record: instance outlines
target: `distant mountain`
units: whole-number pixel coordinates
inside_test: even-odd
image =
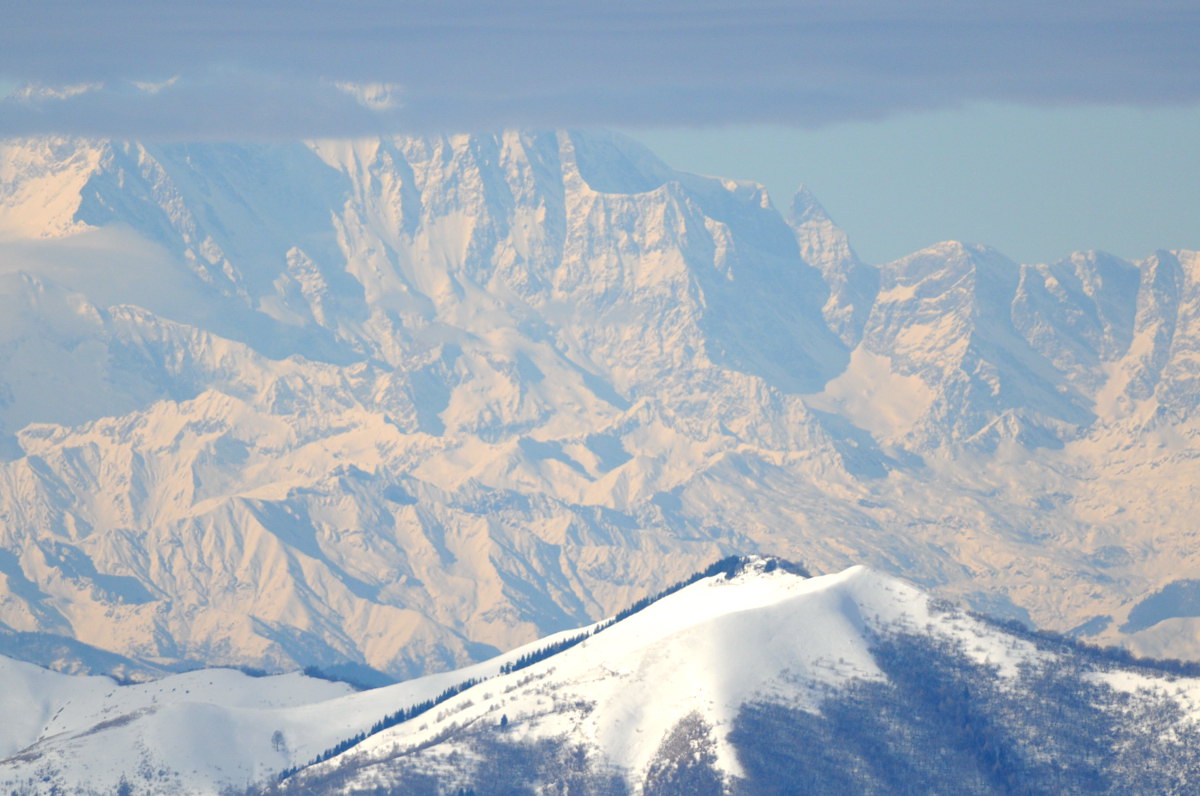
[[[1200,680],[1197,665],[1163,667],[998,625],[932,599],[907,583],[861,567],[812,579],[774,559],[753,558],[724,561],[707,575],[621,618],[545,640],[471,668],[363,692],[293,674],[256,679],[228,670],[192,672],[141,685],[116,686],[106,678],[66,676],[3,660],[6,704],[20,720],[3,727],[0,782],[19,793],[22,787],[70,793],[100,791],[195,793],[237,792],[253,781],[251,793],[517,793],[534,792],[682,794],[839,793],[1186,793],[1200,774]]]
[[[1198,570],[1190,517],[1196,513],[1200,254],[1161,251],[1136,264],[1089,252],[1052,265],[1018,265],[986,247],[945,242],[883,267],[864,264],[812,196],[798,195],[786,222],[759,185],[677,173],[632,141],[606,134],[514,132],[510,134],[252,145],[162,145],[45,138],[0,143],[0,632],[38,635],[37,660],[76,670],[158,671],[203,663],[285,668],[346,666],[399,678],[455,667],[609,614],[723,554],[751,549],[802,559],[827,572],[861,561],[991,612],[1165,656],[1200,656],[1199,613],[1188,601],[1134,614],[1144,599]]]

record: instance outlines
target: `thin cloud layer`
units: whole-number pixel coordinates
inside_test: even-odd
[[[1194,102],[1200,98],[1200,59],[1194,45],[1200,31],[1200,7],[1192,1],[1095,2],[1069,8],[1030,2],[747,2],[629,2],[581,3],[541,0],[434,2],[314,2],[112,0],[102,3],[5,0],[0,29],[0,77],[17,88],[0,101],[0,135],[64,132],[130,137],[223,138],[342,135],[397,130],[461,130],[517,125],[665,125],[769,122],[811,126],[973,101],[1154,104]]]

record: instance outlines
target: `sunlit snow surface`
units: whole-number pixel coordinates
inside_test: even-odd
[[[812,197],[801,194],[786,221],[757,185],[677,173],[631,142],[600,134],[516,132],[497,135],[249,145],[146,145],[50,138],[0,143],[0,627],[70,638],[154,664],[199,661],[283,669],[350,660],[401,677],[453,667],[605,615],[733,550],[782,554],[827,572],[861,561],[991,611],[1169,656],[1200,655],[1194,612],[1185,606],[1153,626],[1122,634],[1130,610],[1157,589],[1200,570],[1191,519],[1197,514],[1196,402],[1200,391],[1200,262],[1194,252],[1157,252],[1134,264],[1093,251],[1052,264],[1017,265],[985,246],[946,242],[877,268],[861,262]]]
[[[154,792],[213,793],[223,787],[266,783],[282,770],[302,766],[332,745],[363,731],[390,712],[422,702],[465,680],[495,677],[502,665],[535,648],[569,634],[558,634],[487,662],[360,693],[347,685],[296,673],[258,677],[227,669],[205,669],[141,684],[119,685],[107,677],[66,675],[0,656],[0,671],[6,684],[0,692],[0,713],[7,718],[0,726],[0,784],[41,788],[49,780],[73,789],[114,791],[122,778]]]
[[[683,588],[561,653],[505,675],[499,667],[556,640],[552,637],[480,665],[356,694],[344,686],[297,675],[252,678],[232,670],[203,670],[134,686],[116,686],[108,678],[66,676],[4,659],[4,682],[20,686],[2,691],[4,715],[16,717],[3,726],[0,782],[16,785],[38,779],[69,787],[115,787],[121,778],[164,792],[212,793],[225,786],[267,781],[284,768],[297,766],[395,711],[433,697],[455,683],[479,678],[482,682],[416,718],[372,736],[318,770],[348,765],[354,787],[389,784],[396,750],[410,750],[416,765],[451,780],[465,771],[444,762],[453,751],[470,756],[466,732],[505,720],[509,742],[566,737],[637,785],[667,732],[687,715],[698,714],[712,729],[719,769],[729,776],[742,773],[727,736],[740,706],[767,701],[813,712],[848,683],[886,681],[870,651],[880,634],[902,632],[945,642],[976,663],[994,666],[999,680],[1015,678],[1021,666],[1055,661],[1057,656],[963,613],[936,605],[913,586],[862,567],[810,579],[776,569],[757,559],[732,579],[719,574]],[[1195,680],[1113,669],[1099,677],[1121,690],[1153,689],[1178,700],[1191,722],[1200,716]],[[294,776],[302,792],[307,771]]]

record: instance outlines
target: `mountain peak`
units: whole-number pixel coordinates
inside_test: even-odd
[[[968,781],[973,792],[1000,792],[1019,781],[1034,793],[1103,780],[1119,792],[1164,791],[1148,785],[1194,769],[1200,743],[1197,667],[1140,661],[971,616],[895,578],[858,565],[834,574],[805,578],[780,559],[753,556],[722,560],[700,577],[628,618],[517,669],[503,665],[571,638],[563,633],[471,667],[357,693],[342,686],[293,674],[256,679],[231,670],[200,670],[121,688],[107,678],[66,676],[0,658],[0,672],[19,684],[16,720],[0,728],[0,782],[114,790],[134,763],[149,771],[154,789],[203,794],[254,781],[249,793],[339,793],[371,788],[419,794],[436,778],[439,792],[507,786],[554,786],[574,792],[663,793],[772,792],[804,775],[844,792],[899,791],[916,776],[920,792],[947,792]],[[1006,761],[1001,784],[995,784],[997,755]],[[929,749],[941,750],[936,765],[928,765]],[[1085,758],[1099,768],[1081,770]]]
[[[806,185],[801,185],[795,192],[791,200],[789,211],[789,220],[794,226],[811,223],[821,224],[834,223],[824,207]]]
[[[560,134],[560,144],[569,148],[580,175],[590,188],[600,193],[623,194],[636,194],[652,191],[676,176],[675,172],[642,144],[621,134],[604,131],[572,131]]]
[[[132,659],[217,661],[271,668],[353,662],[398,676],[454,666],[614,612],[643,591],[662,588],[725,549],[778,550],[828,570],[859,558],[982,602],[1009,598],[1045,626],[1072,627],[1119,614],[1144,591],[1170,582],[1189,546],[1182,498],[1198,464],[1178,457],[1194,423],[1192,288],[1196,259],[1022,269],[988,249],[951,241],[882,269],[864,264],[809,191],[797,194],[790,227],[754,184],[678,173],[626,138],[598,133],[517,131],[488,135],[260,144],[131,144],[49,139],[6,143],[0,158],[0,224],[64,237],[5,243],[3,278],[14,286],[0,302],[0,531],[8,576],[0,602],[0,624],[111,646]],[[1158,447],[1122,418],[1147,417],[1168,406],[1179,436]],[[1029,552],[1028,527],[1069,543],[1041,546],[1037,565],[1014,570],[1003,563]],[[1156,500],[1134,490],[1126,467],[1159,490]],[[1112,588],[1096,592],[1093,575],[1102,564]],[[15,289],[28,272],[46,289]],[[1097,425],[1090,404],[1115,408]],[[1056,445],[1065,463],[1038,453]],[[1175,634],[1183,655],[1195,637]],[[1022,467],[1001,456],[1015,446]]]
[[[829,297],[822,309],[823,316],[830,327],[848,347],[858,343],[879,287],[879,270],[863,263],[850,245],[848,235],[834,223],[824,208],[805,186],[801,186],[793,196],[788,221],[794,232],[802,259],[821,271],[829,290]]]

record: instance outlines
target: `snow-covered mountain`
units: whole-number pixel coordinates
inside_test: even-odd
[[[0,779],[7,789],[59,787],[62,793],[125,792],[213,793],[225,789],[297,793],[513,793],[539,785],[545,792],[674,794],[793,792],[811,778],[823,793],[1186,792],[1200,770],[1200,680],[1107,656],[1060,640],[1013,631],[950,607],[904,582],[862,567],[816,578],[769,558],[723,561],[705,576],[619,619],[547,639],[470,668],[363,692],[293,674],[254,679],[230,670],[201,670],[139,685],[117,686],[107,678],[63,675],[4,659],[5,681],[22,687],[3,691],[5,713],[20,718],[3,726]]]
[[[515,132],[493,135],[249,145],[160,145],[44,138],[0,144],[0,643],[14,651],[38,633],[38,660],[94,670],[103,651],[126,656],[125,671],[191,661],[279,668],[352,664],[400,676],[451,668],[600,617],[730,551],[761,550],[807,561],[825,571],[862,561],[994,612],[1166,655],[1200,655],[1195,604],[1180,598],[1198,564],[1190,520],[1197,508],[1196,395],[1200,254],[1160,252],[1137,264],[1091,252],[1051,265],[1020,266],[984,247],[946,242],[880,268],[862,263],[811,195],[798,195],[786,222],[759,185],[677,173],[630,140],[601,134]]]

